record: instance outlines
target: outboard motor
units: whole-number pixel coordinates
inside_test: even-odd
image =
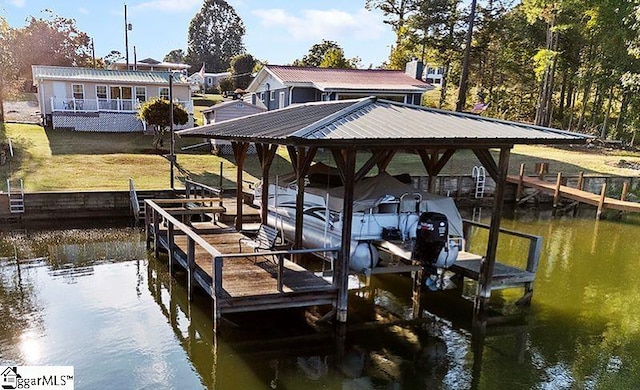
[[[437,273],[437,263],[440,255],[443,250],[448,251],[448,222],[447,217],[443,214],[435,212],[423,212],[419,218],[416,233],[416,239],[412,255],[412,259],[419,260],[424,266],[426,271],[431,274]]]

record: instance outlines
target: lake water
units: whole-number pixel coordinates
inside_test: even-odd
[[[471,304],[453,291],[422,294],[419,312],[412,307],[410,277],[394,275],[374,278],[370,286],[350,296],[349,324],[343,328],[317,324],[314,320],[323,314],[317,310],[287,310],[231,316],[219,336],[212,333],[211,301],[199,294],[193,302],[187,301],[185,276],[169,277],[165,263],[147,256],[143,235],[136,229],[95,229],[37,232],[5,232],[0,243],[0,365],[74,365],[76,389],[385,389],[497,389],[633,389],[640,388],[640,275],[637,268],[640,249],[640,223],[636,221],[599,221],[569,218],[549,219],[535,213],[521,212],[504,219],[502,226],[545,237],[531,308],[519,309],[513,303],[522,295],[520,290],[493,291],[492,306],[513,320],[506,325],[490,326],[484,335],[474,334],[470,327]],[[497,255],[501,259],[522,258],[527,249],[525,241],[502,237]],[[473,293],[474,285],[466,284],[464,293]],[[477,231],[474,240],[479,245],[483,233]]]

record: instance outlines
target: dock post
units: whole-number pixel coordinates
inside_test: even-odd
[[[168,220],[167,241],[168,262],[169,272],[172,276],[173,273],[174,257],[175,256],[174,251],[174,225]]]
[[[542,246],[542,237],[538,236],[530,240],[527,261],[526,270],[534,274],[537,272]],[[518,304],[523,305],[530,305],[533,292],[533,282],[528,282],[524,284],[524,292],[523,297],[518,300]]]
[[[212,266],[212,283],[211,287],[212,301],[213,331],[214,333],[218,333],[218,327],[221,316],[220,309],[217,302],[218,298],[223,294],[222,281],[222,277],[223,257],[213,257]]]
[[[597,210],[596,219],[600,221],[602,214],[604,207],[606,191],[606,186],[607,188],[606,181],[602,186],[600,197]]]
[[[520,201],[521,194],[522,190],[523,180],[525,169],[525,163],[521,163],[520,168],[519,175],[519,179],[516,191],[515,197],[516,203]]]
[[[188,300],[191,301],[193,300],[193,293],[196,285],[195,280],[195,241],[189,236],[187,236],[187,255],[188,271],[187,269],[188,275]]]
[[[557,207],[559,202],[560,196],[560,189],[562,181],[562,173],[558,171],[556,184],[554,192],[553,204],[554,212]]]
[[[159,257],[159,237],[160,221],[160,217],[158,212],[154,208],[153,213],[153,226],[154,232],[153,230],[154,242],[154,256],[157,260]]]
[[[625,201],[627,196],[628,191],[628,187],[629,183],[625,181],[623,184],[623,186],[620,200],[623,201]]]
[[[491,286],[496,259],[496,255],[502,215],[504,195],[510,155],[510,148],[504,147],[500,149],[500,153],[498,166],[494,173],[495,177],[496,187],[494,195],[494,202],[486,253],[481,262],[480,266],[477,290],[474,305],[473,319],[474,327],[482,327],[486,325],[486,310],[488,307],[491,294]]]
[[[582,172],[579,172],[577,188],[579,190],[583,190],[584,184],[584,172],[580,171]]]

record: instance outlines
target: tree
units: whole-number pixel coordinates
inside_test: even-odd
[[[322,68],[350,69],[354,68],[350,60],[347,60],[344,56],[344,51],[337,49],[333,48],[326,51],[325,55],[320,64],[321,69]]]
[[[26,27],[13,31],[10,46],[20,78],[24,80],[31,80],[31,65],[72,66],[88,66],[92,65],[91,44],[89,36],[76,27],[75,20],[61,17],[49,10],[43,10],[47,17],[41,18],[30,17]]]
[[[220,78],[218,85],[218,90],[220,94],[223,94],[228,91],[232,91],[233,89],[234,81],[232,77],[225,77],[221,79]]]
[[[168,100],[161,98],[157,98],[146,101],[142,104],[138,112],[138,117],[154,127],[154,139],[152,144],[155,150],[159,150],[163,144],[163,137],[165,133],[171,127],[170,114],[171,106],[173,106],[173,121],[174,125],[183,125],[188,122],[189,116],[186,110],[180,105],[175,103],[171,104]]]
[[[412,5],[412,0],[366,0],[365,4],[365,8],[369,10],[374,9],[380,9],[387,18],[384,22],[392,26],[392,28],[396,35],[396,42],[395,46],[398,48],[404,35],[403,30],[407,15],[410,13]]]
[[[0,123],[4,123],[4,110],[3,101],[9,94],[12,89],[10,84],[8,84],[9,81],[15,79],[15,75],[10,74],[15,71],[12,54],[9,46],[10,42],[10,29],[4,18],[0,17],[0,75],[2,75],[0,78]]]
[[[103,61],[106,67],[109,68],[114,64],[121,60],[125,58],[120,52],[116,50],[113,50],[103,58]]]
[[[241,19],[236,13],[233,7],[223,0],[205,0],[203,6],[191,21],[188,33],[188,41],[187,62],[195,68],[199,68],[204,61],[206,68],[214,72],[226,71],[230,66],[230,61],[234,56],[245,52],[243,41],[245,33],[245,28]]]
[[[322,40],[322,42],[313,45],[310,49],[307,55],[303,56],[303,58],[293,62],[293,66],[308,67],[321,67],[324,60],[328,53],[331,53],[329,58],[325,63],[325,65],[332,64],[330,65],[335,65],[340,61],[340,57],[344,60],[342,63],[342,67],[349,68],[355,68],[360,58],[344,59],[344,50],[334,41]],[[339,66],[323,66],[326,67],[341,67]]]
[[[171,50],[168,54],[164,56],[163,61],[167,62],[176,63],[184,63],[185,61],[185,56],[186,56],[183,50],[181,49],[173,49],[175,50]]]
[[[250,83],[252,79],[252,73],[254,68],[256,64],[256,60],[252,55],[248,54],[241,54],[232,58],[230,65],[231,65],[231,72],[233,79],[233,89],[240,89],[245,90]]]

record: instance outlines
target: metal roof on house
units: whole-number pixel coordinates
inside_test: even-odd
[[[523,144],[554,144],[585,143],[585,136],[560,130],[461,113],[432,109],[369,97],[365,99],[309,103],[298,105],[180,131],[178,135],[222,139],[240,142],[252,142],[307,146],[339,146],[359,148],[414,148],[420,146],[444,146],[456,148],[467,148],[475,146],[496,146]]]
[[[206,113],[216,111],[220,109],[238,104],[241,104],[245,106],[250,107],[257,109],[261,111],[266,111],[266,107],[257,105],[240,100],[230,100],[219,103],[215,104],[207,108],[202,110],[202,113]]]
[[[265,65],[264,71],[268,72],[285,85],[290,86],[305,86],[314,87],[322,91],[340,90],[404,92],[422,93],[432,88],[430,84],[414,78],[402,71],[371,69],[340,69],[320,68],[274,65]]]
[[[170,72],[143,71],[125,71],[89,68],[77,67],[68,67],[48,66],[32,65],[32,71],[34,83],[38,80],[46,80],[88,82],[131,83],[150,84],[168,84],[169,80]],[[179,84],[188,84],[177,77],[174,77],[174,83]]]

